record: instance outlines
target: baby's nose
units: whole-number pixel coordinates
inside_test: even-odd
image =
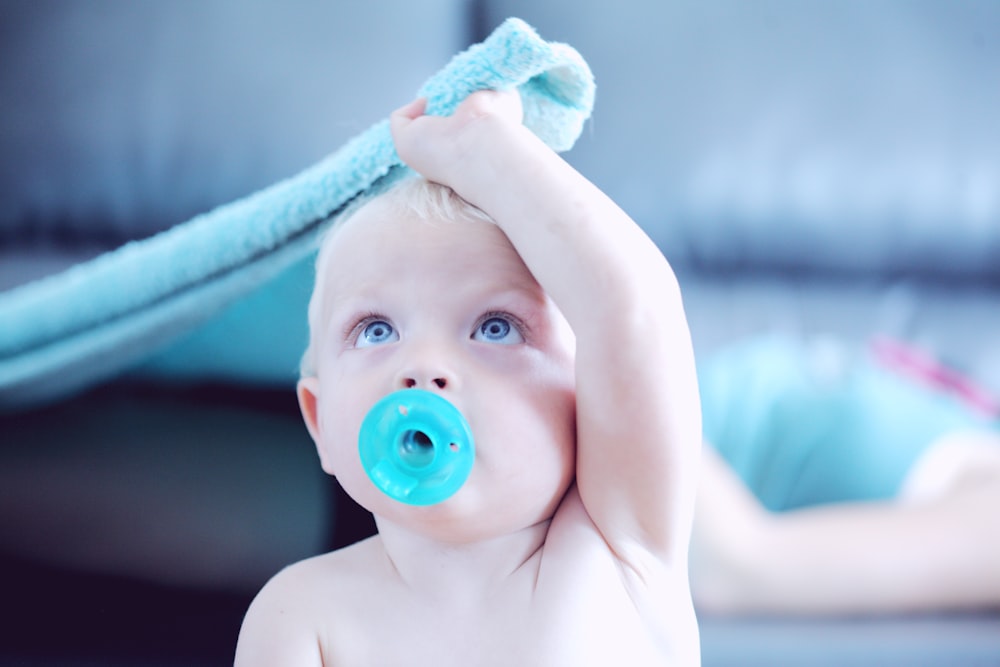
[[[457,386],[457,377],[450,367],[440,362],[433,362],[429,361],[419,362],[403,367],[397,376],[396,387],[403,389],[417,388],[431,391],[455,390]]]
[[[402,386],[405,388],[415,388],[430,389],[434,387],[441,389],[446,389],[449,385],[449,381],[447,377],[434,377],[427,380],[418,379],[417,377],[404,376],[402,379]]]
[[[400,364],[395,379],[395,388],[400,389],[409,389],[416,388],[436,392],[458,390],[459,379],[457,371],[457,350],[451,345],[430,336],[420,338],[413,336],[397,358]]]

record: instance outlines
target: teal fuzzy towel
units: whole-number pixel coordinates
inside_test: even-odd
[[[286,275],[314,252],[318,237],[345,206],[395,169],[403,168],[394,149],[387,120],[382,120],[319,163],[292,178],[193,219],[152,238],[132,243],[64,272],[0,295],[0,409],[57,398],[118,374],[146,360],[171,343],[196,329],[264,284]],[[467,95],[482,88],[519,89],[524,103],[525,124],[556,150],[567,150],[575,142],[593,106],[594,80],[584,60],[569,46],[543,41],[532,28],[519,19],[507,19],[487,40],[461,53],[424,84],[418,94],[428,98],[428,114],[449,115]],[[304,322],[305,311],[296,315]]]

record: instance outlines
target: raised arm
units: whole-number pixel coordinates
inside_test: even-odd
[[[650,552],[660,559],[685,558],[696,486],[701,424],[693,354],[677,281],[665,258],[642,230],[609,198],[520,124],[520,103],[515,93],[480,92],[468,98],[451,118],[424,117],[422,100],[393,113],[392,126],[397,149],[403,161],[427,178],[447,185],[495,219],[539,282],[563,312],[577,336],[577,485],[588,513],[619,556],[638,567]]]

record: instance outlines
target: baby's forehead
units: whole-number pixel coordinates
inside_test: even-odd
[[[366,202],[348,216],[334,225],[323,242],[324,250],[334,246],[352,246],[350,252],[376,251],[386,241],[412,236],[424,239],[430,236],[437,236],[443,243],[455,239],[470,239],[485,240],[500,250],[506,251],[513,248],[503,231],[489,218],[470,213],[455,206],[426,201],[421,199],[414,200],[392,191]],[[412,250],[417,251],[420,247],[415,245]]]
[[[467,264],[470,272],[489,267],[518,273],[527,271],[518,253],[501,229],[491,221],[473,218],[458,218],[414,211],[396,201],[381,198],[373,200],[334,227],[322,243],[317,278],[326,280],[352,273],[367,273],[384,267],[387,272],[402,264],[436,257],[443,262],[432,267],[445,269],[444,265]]]

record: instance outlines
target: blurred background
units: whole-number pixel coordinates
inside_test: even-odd
[[[986,0],[852,0],[806,3],[789,0],[593,0],[384,0],[378,3],[296,0],[3,0],[0,4],[0,293],[164,230],[309,167],[409,99],[453,54],[482,39],[507,16],[521,16],[547,39],[574,45],[594,70],[598,92],[594,115],[567,159],[623,206],[652,235],[680,277],[699,358],[754,334],[777,331],[861,347],[874,336],[891,336],[944,361],[990,392],[1000,393],[1000,53],[1000,4]],[[45,399],[0,411],[0,572],[7,608],[0,630],[0,664],[230,664],[242,613],[258,588],[283,565],[366,535],[371,525],[322,473],[298,412],[292,387],[305,341],[310,268],[302,262],[197,328],[94,386],[53,389]],[[999,664],[1000,618],[941,619],[716,621],[704,624],[705,664],[887,664],[955,664],[956,649],[970,650],[962,664]]]

